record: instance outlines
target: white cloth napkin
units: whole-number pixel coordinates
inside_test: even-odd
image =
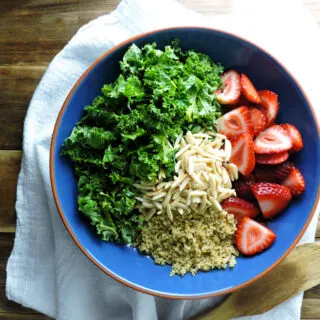
[[[24,305],[61,320],[144,319],[150,320],[154,319],[179,320],[191,315],[217,302],[222,298],[205,299],[194,301],[176,301],[153,297],[125,287],[103,273],[84,256],[69,236],[58,215],[52,196],[49,175],[49,145],[56,117],[68,93],[78,78],[96,58],[116,44],[135,34],[160,27],[178,25],[207,25],[231,31],[244,36],[270,51],[286,65],[303,84],[314,105],[319,106],[320,96],[316,89],[318,85],[320,46],[318,30],[315,22],[300,0],[240,0],[235,3],[233,12],[229,15],[214,15],[211,19],[206,19],[171,0],[124,0],[113,13],[99,18],[82,27],[67,45],[54,59],[48,68],[33,97],[25,120],[22,164],[18,182],[16,207],[17,215],[17,229],[14,247],[7,266],[7,282],[6,291],[8,298]],[[249,319],[289,319],[296,320],[300,318],[301,294],[263,315],[253,317]],[[315,232],[316,216],[304,236],[303,241],[313,241]]]

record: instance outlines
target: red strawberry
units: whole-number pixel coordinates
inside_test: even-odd
[[[215,92],[217,99],[220,104],[228,104],[233,105],[237,103],[240,97],[241,91],[240,79],[240,75],[234,70],[229,70],[225,72],[221,76],[224,88],[223,89],[219,89]]]
[[[291,141],[286,132],[280,125],[274,125],[259,133],[254,142],[255,146],[255,152],[259,154],[263,154],[280,153],[287,151],[291,149],[292,145]]]
[[[295,166],[290,162],[286,162],[278,165],[256,165],[256,166],[253,172],[254,178],[256,182],[269,182],[280,183],[285,180],[291,171],[291,169]]]
[[[286,130],[287,133],[292,143],[292,147],[290,151],[293,153],[295,153],[299,151],[303,148],[303,142],[302,137],[299,131],[294,125],[288,124],[281,124],[281,127]]]
[[[274,165],[283,163],[289,158],[289,154],[286,150],[285,152],[283,152],[275,154],[257,154],[256,157],[256,162],[262,164]]]
[[[284,210],[288,205],[291,202],[292,198],[290,191],[287,187],[278,184],[265,182],[261,182],[252,185],[251,188],[258,202],[263,215],[266,218],[270,218],[278,214]]]
[[[242,95],[241,94],[239,101],[237,103],[238,106],[248,106],[252,104]]]
[[[262,111],[258,109],[253,107],[249,107],[249,111],[251,116],[254,133],[255,136],[257,134],[266,128],[267,119],[265,115]]]
[[[241,176],[237,181],[233,182],[233,188],[235,189],[237,196],[248,201],[256,200],[253,194],[251,189],[251,185],[255,183],[255,178],[253,174],[249,174],[248,176]]]
[[[260,104],[261,102],[261,100],[259,94],[251,81],[245,74],[241,74],[241,90],[243,95],[244,95],[247,100],[253,103]]]
[[[295,167],[293,167],[290,172],[286,179],[282,182],[282,185],[288,188],[293,196],[298,196],[302,194],[305,191],[306,185],[304,178],[300,171]]]
[[[231,111],[230,111],[220,118],[217,123],[218,131],[225,135],[229,138],[233,138],[243,133],[247,133],[252,134],[253,132],[252,122],[249,110],[247,107],[239,107]]]
[[[229,197],[229,198],[223,201],[221,205],[223,209],[227,211],[229,213],[234,215],[235,219],[239,221],[241,218],[246,216],[248,217],[255,218],[259,213],[259,207],[255,204],[242,199],[237,197]]]
[[[247,133],[244,133],[231,141],[232,147],[232,152],[230,162],[234,163],[238,168],[238,169],[243,175],[247,175],[251,173],[254,168],[255,164],[254,144],[251,135]]]
[[[261,108],[265,113],[267,117],[267,124],[265,125],[269,126],[274,123],[276,117],[279,110],[279,108],[278,95],[271,91],[267,90],[262,90],[264,91],[259,91],[259,95],[261,99],[261,103],[259,104],[259,108]]]
[[[248,217],[243,217],[240,221],[237,226],[237,230],[235,235],[237,248],[242,253],[246,255],[253,255],[263,251],[272,245],[276,238],[275,233],[268,228],[257,222]]]

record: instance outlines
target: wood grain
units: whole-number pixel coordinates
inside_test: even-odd
[[[13,242],[15,226],[14,204],[17,178],[20,162],[23,123],[26,111],[33,93],[48,64],[52,59],[65,45],[80,27],[90,20],[107,13],[114,9],[121,0],[0,0],[0,7],[0,116],[0,319],[39,319],[44,320],[49,318],[24,308],[6,300],[4,295],[5,275],[5,267]],[[231,12],[234,0],[177,0],[182,4],[203,14],[209,16],[213,14],[226,14]],[[302,319],[320,319],[320,290],[319,286],[306,292],[302,310]],[[320,0],[304,0],[306,4],[311,10],[320,27]],[[318,223],[317,236],[320,239],[320,223]]]
[[[15,214],[14,207],[16,196],[16,188],[18,173],[20,168],[21,156],[21,151],[8,151],[0,150],[0,232],[14,232],[15,228]]]
[[[222,303],[217,307],[193,318],[193,320],[209,320],[213,319],[226,320],[237,317],[254,315],[266,312],[300,292],[301,292],[320,284],[320,245],[313,243],[306,243],[296,247],[278,266],[262,277],[258,279],[246,287],[238,290],[232,294]],[[290,287],[287,286],[291,280]]]
[[[121,1],[115,0],[103,1],[99,0],[89,1],[67,0],[68,1],[54,0],[47,1],[31,0],[27,1],[17,0],[2,0],[0,14],[0,97],[0,149],[14,150],[21,149],[23,122],[27,108],[33,93],[48,64],[52,59],[65,45],[82,25],[95,18],[111,11]]]
[[[316,319],[318,320],[320,317],[320,298],[316,298],[318,299],[304,299],[302,306],[301,314],[302,319],[305,318]]]

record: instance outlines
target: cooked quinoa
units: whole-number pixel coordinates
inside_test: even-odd
[[[146,221],[141,233],[139,250],[143,253],[152,255],[156,263],[162,265],[168,264],[172,266],[171,275],[179,274],[183,276],[189,271],[193,276],[200,270],[207,271],[214,268],[222,269],[235,266],[238,253],[234,246],[234,236],[236,229],[236,223],[233,215],[229,214],[225,211],[216,212],[212,210],[208,210],[204,212],[194,211],[186,215],[176,215],[173,221],[169,220],[166,215],[154,215],[150,220]]]

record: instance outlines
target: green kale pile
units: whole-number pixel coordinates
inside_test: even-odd
[[[221,80],[222,66],[215,63],[206,55],[192,51],[183,52],[176,41],[170,46],[165,47],[164,51],[158,49],[155,43],[146,45],[141,49],[134,44],[130,46],[120,63],[121,73],[114,83],[104,85],[99,96],[94,99],[91,105],[85,107],[85,114],[62,146],[62,155],[68,157],[73,163],[78,181],[78,208],[89,220],[103,240],[121,243],[132,243],[138,230],[142,227],[143,218],[135,208],[137,191],[132,184],[137,181],[153,181],[158,175],[161,167],[169,178],[172,174],[174,169],[174,154],[173,143],[179,134],[188,130],[195,132],[205,128],[211,129],[215,121],[221,114],[221,108],[215,99],[214,91],[222,86]]]

